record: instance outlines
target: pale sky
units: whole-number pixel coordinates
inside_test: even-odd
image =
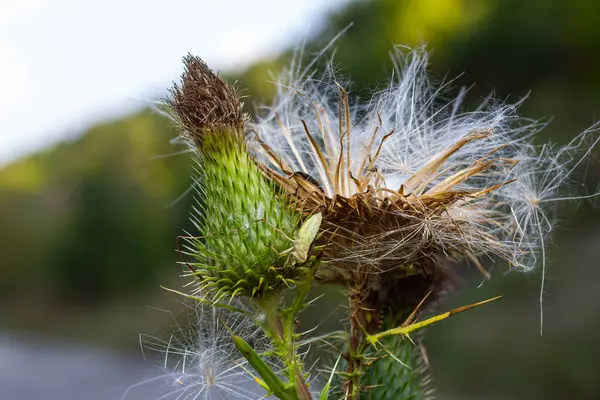
[[[287,46],[300,42],[304,36],[317,32],[328,12],[337,8],[346,0],[44,0],[0,0],[0,166],[23,155],[42,149],[58,141],[74,137],[95,122],[118,117],[138,109],[168,87],[181,74],[181,57],[189,52],[200,56],[214,69],[223,71],[240,69],[263,57],[276,54]]]

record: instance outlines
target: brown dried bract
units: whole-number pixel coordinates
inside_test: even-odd
[[[184,68],[180,84],[175,83],[170,91],[171,95],[167,100],[167,104],[185,129],[187,135],[199,146],[202,142],[202,133],[208,130],[214,131],[225,128],[242,133],[246,118],[242,110],[242,104],[238,91],[220,78],[209,68],[207,64],[198,57],[189,54],[183,58]]]

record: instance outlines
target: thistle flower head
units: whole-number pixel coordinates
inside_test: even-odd
[[[175,84],[167,104],[182,128],[182,135],[193,150],[198,162],[198,174],[196,184],[198,195],[198,204],[194,211],[193,220],[199,233],[189,235],[186,252],[196,260],[191,265],[199,281],[202,293],[211,293],[217,297],[242,295],[249,296],[260,296],[268,292],[276,291],[294,281],[300,272],[295,266],[286,262],[287,258],[282,254],[292,245],[293,237],[300,217],[284,200],[275,196],[275,188],[265,178],[246,151],[244,126],[245,122],[238,93],[209,69],[206,64],[196,57],[189,56],[184,59],[185,69],[180,86]]]
[[[578,162],[574,155],[591,136],[593,129],[583,133],[570,144],[552,153],[550,146],[536,147],[531,140],[543,125],[516,115],[516,106],[487,100],[474,111],[460,111],[464,92],[451,100],[443,100],[444,85],[435,88],[427,78],[428,55],[422,48],[406,54],[398,48],[393,54],[394,74],[387,87],[365,104],[353,102],[332,73],[319,77],[295,70],[285,71],[277,83],[277,99],[253,128],[256,134],[249,138],[249,148],[269,177],[286,192],[298,198],[305,210],[323,212],[323,240],[329,241],[324,259],[335,268],[334,278],[354,286],[365,283],[374,293],[385,287],[396,291],[403,279],[418,274],[426,276],[431,283],[443,281],[447,273],[444,269],[445,260],[469,259],[479,265],[478,259],[484,256],[496,256],[508,261],[511,268],[529,271],[534,267],[552,225],[549,216],[551,201],[557,197]]]

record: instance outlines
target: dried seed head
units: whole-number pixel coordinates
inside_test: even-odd
[[[397,280],[417,274],[433,277],[443,274],[443,264],[465,258],[479,266],[478,258],[492,255],[506,260],[511,268],[528,271],[541,264],[544,269],[544,242],[552,227],[551,215],[554,202],[570,198],[560,195],[582,158],[575,156],[580,149],[584,156],[600,141],[596,126],[583,133],[566,146],[555,150],[548,146],[538,147],[533,142],[533,137],[544,125],[516,115],[517,106],[488,100],[473,112],[460,112],[464,92],[451,101],[439,97],[445,86],[433,87],[427,76],[428,53],[421,49],[407,53],[399,49],[394,53],[395,73],[388,87],[366,104],[353,103],[332,74],[320,77],[298,70],[285,71],[277,85],[278,95],[274,104],[257,123],[248,147],[266,175],[285,192],[299,199],[304,212],[322,212],[323,218],[321,239],[329,242],[323,259],[336,268],[323,278],[338,281],[361,293],[381,291],[386,284],[400,287]]]
[[[174,84],[171,90],[171,96],[167,100],[167,104],[183,127],[189,137],[197,146],[201,146],[203,134],[207,131],[213,131],[225,129],[242,134],[246,117],[242,111],[243,104],[240,100],[240,95],[234,88],[221,79],[198,57],[189,54],[183,58],[184,68],[180,84]]]

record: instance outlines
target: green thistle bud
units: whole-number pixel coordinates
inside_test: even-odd
[[[371,367],[366,370],[363,380],[365,389],[361,394],[361,399],[396,400],[423,400],[432,398],[432,391],[427,387],[430,380],[419,354],[419,348],[409,341],[398,337],[391,337],[386,340],[384,345],[397,360],[389,354],[381,354],[382,358],[374,363]],[[400,365],[401,360],[405,365]]]
[[[188,253],[196,260],[190,264],[199,280],[201,291],[208,291],[217,297],[243,295],[251,297],[261,297],[270,292],[275,292],[294,282],[300,273],[296,262],[289,262],[289,249],[293,247],[294,235],[301,215],[276,196],[274,185],[266,180],[261,171],[247,153],[245,142],[245,118],[237,92],[214,74],[201,59],[189,56],[184,59],[185,69],[180,86],[175,85],[168,103],[174,115],[184,129],[183,136],[193,149],[198,161],[198,203],[194,210],[193,219],[198,230],[198,235],[189,239]]]
[[[388,336],[381,340],[381,349],[375,354],[371,355],[373,362],[365,369],[362,381],[363,387],[367,388],[361,393],[361,399],[395,400],[421,400],[432,399],[433,392],[429,386],[431,379],[428,373],[426,364],[423,359],[422,351],[419,346],[402,336]],[[382,330],[392,328],[400,325],[399,319],[388,315],[383,319]]]

